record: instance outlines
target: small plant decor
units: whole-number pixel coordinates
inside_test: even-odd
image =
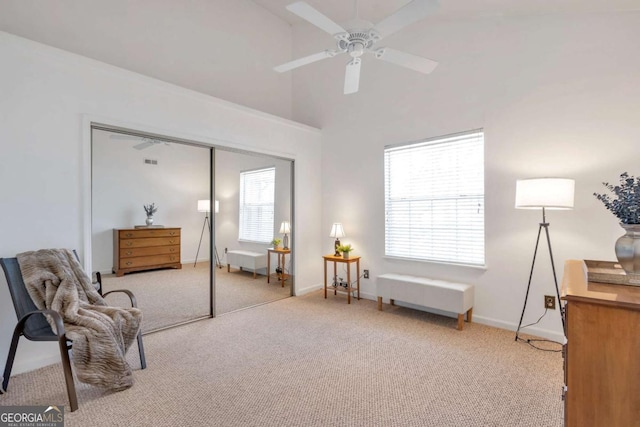
[[[148,205],[143,205],[145,211],[147,216],[150,217],[157,211],[157,206],[156,208],[155,203],[152,203]]]
[[[349,244],[345,245],[341,245],[338,247],[338,251],[344,253],[348,253],[354,250],[354,248],[350,245],[352,244]]]
[[[278,238],[274,238],[271,242],[271,244],[275,247],[273,248],[277,248],[280,245],[281,241],[282,240]]]
[[[640,224],[640,179],[630,175],[626,171],[620,175],[620,184],[615,186],[603,181],[603,185],[617,197],[613,198],[606,194],[593,193],[595,197],[603,203],[606,208],[610,211],[624,224]]]

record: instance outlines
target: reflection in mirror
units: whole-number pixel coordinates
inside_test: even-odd
[[[133,292],[144,315],[142,330],[148,332],[210,315],[210,280],[208,230],[203,230],[207,241],[202,240],[197,267],[194,268],[204,217],[198,210],[197,200],[210,198],[211,173],[210,148],[194,146],[93,129],[92,136],[92,270],[101,272],[104,292],[116,289],[128,289]],[[158,210],[148,217],[145,206],[152,205]],[[118,304],[114,296],[110,303]]]
[[[216,268],[215,293],[216,315],[288,297],[292,294],[294,275],[292,270],[294,251],[292,244],[291,232],[295,232],[295,226],[292,220],[292,162],[284,159],[216,149],[215,154],[215,195],[220,207],[215,216],[215,248],[223,268]],[[280,228],[284,221],[289,222],[291,230],[287,234],[291,253],[268,252],[274,238],[284,239]],[[268,258],[271,275],[267,275]]]

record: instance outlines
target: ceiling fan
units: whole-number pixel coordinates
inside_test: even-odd
[[[273,69],[282,73],[324,59],[333,57],[347,52],[352,59],[347,63],[344,85],[344,94],[349,94],[357,92],[359,88],[361,57],[364,53],[372,53],[376,58],[426,74],[431,73],[439,63],[432,60],[387,47],[377,47],[376,44],[382,39],[398,31],[407,26],[424,18],[439,7],[438,0],[414,0],[374,25],[367,21],[355,20],[355,28],[345,29],[303,1],[299,1],[286,6],[288,10],[335,37],[337,41],[337,48],[323,51],[278,66]]]
[[[122,139],[127,140],[138,139],[142,141],[142,142],[133,146],[134,149],[141,150],[148,148],[155,145],[161,144],[170,145],[168,142],[146,137],[142,137],[134,135],[116,134],[111,134],[109,138],[116,139]]]

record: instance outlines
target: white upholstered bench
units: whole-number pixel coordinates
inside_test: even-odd
[[[394,305],[395,300],[459,314],[458,319],[457,329],[462,331],[464,323],[464,316],[466,312],[468,322],[472,322],[472,309],[474,301],[474,289],[473,285],[452,282],[402,274],[384,274],[377,277],[377,290],[378,310],[382,310],[383,298],[390,300],[390,304]]]
[[[262,253],[242,250],[229,250],[227,253],[227,268],[229,273],[231,264],[232,265],[240,268],[241,272],[245,268],[253,270],[253,278],[256,279],[256,270],[267,267],[267,258],[266,253]]]

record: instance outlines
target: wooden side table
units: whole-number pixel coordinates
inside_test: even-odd
[[[347,301],[349,305],[351,301],[351,293],[355,291],[357,292],[357,299],[360,300],[360,256],[350,257],[346,259],[340,256],[328,255],[323,256],[324,262],[324,298],[327,299],[327,263],[332,261],[334,266],[333,271],[333,278],[337,277],[337,263],[346,263],[347,267],[347,282],[348,286],[345,288],[334,287],[334,296],[339,292],[347,293]],[[356,263],[357,280],[355,289],[351,284],[351,264]]]
[[[270,283],[271,272],[270,267],[270,263],[271,253],[276,253],[278,258],[277,265],[281,269],[282,273],[277,277],[281,282],[281,286],[284,287],[284,282],[288,279],[289,275],[285,273],[285,256],[291,253],[291,249],[283,249],[267,248],[267,282]]]

